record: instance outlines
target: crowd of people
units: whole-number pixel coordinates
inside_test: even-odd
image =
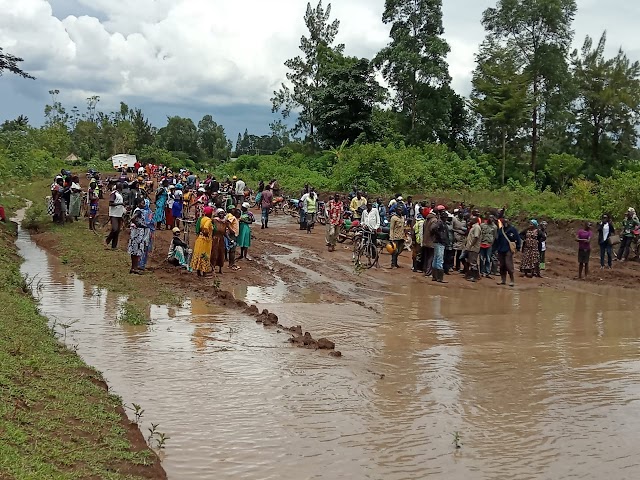
[[[221,182],[209,174],[202,180],[195,174],[184,169],[176,172],[161,166],[140,165],[132,175],[124,168],[115,179],[100,180],[99,174],[92,172],[86,195],[80,187],[79,177],[64,170],[54,178],[48,205],[49,213],[57,224],[79,218],[83,201],[89,220],[89,229],[97,233],[98,206],[105,187],[109,189],[109,233],[104,240],[105,248],[116,250],[121,230],[127,225],[130,230],[128,249],[131,258],[130,274],[143,274],[153,248],[155,232],[162,229],[173,230],[167,259],[171,264],[195,272],[200,276],[213,272],[220,274],[225,264],[233,271],[239,270],[238,260],[250,260],[251,229],[256,220],[248,200],[252,193],[243,180],[234,176]],[[391,257],[389,268],[401,268],[400,259],[405,251],[411,258],[411,270],[441,283],[453,272],[460,272],[471,282],[499,276],[501,285],[515,286],[514,254],[521,251],[520,272],[525,277],[540,277],[545,267],[547,223],[531,219],[525,229],[519,231],[506,215],[505,208],[496,208],[482,213],[472,205],[467,207],[464,202],[448,207],[433,201],[415,201],[396,193],[389,201],[367,199],[366,193],[354,189],[346,198],[337,193],[324,205],[313,187],[306,185],[298,201],[300,228],[310,233],[314,230],[319,207],[326,210],[326,244],[330,252],[335,251],[339,234],[346,221],[359,226],[375,245],[378,233],[388,235]],[[611,268],[614,259],[628,260],[634,239],[640,234],[640,223],[634,209],[629,208],[618,236],[610,216],[604,215],[597,227],[601,268]],[[260,209],[261,229],[269,229],[269,215],[280,192],[277,180],[258,184],[255,206]],[[593,229],[590,222],[577,232],[579,279],[588,276]],[[196,236],[192,249],[190,244],[191,235]],[[613,248],[619,244],[617,255]]]
[[[256,220],[251,211],[245,182],[236,177],[220,182],[211,174],[201,181],[191,172],[184,170],[175,173],[161,165],[151,169],[148,165],[139,167],[133,176],[124,167],[115,179],[101,180],[98,172],[90,172],[89,187],[84,195],[80,186],[79,177],[64,170],[54,180],[48,200],[49,213],[55,222],[62,224],[79,217],[82,202],[86,203],[90,230],[98,233],[97,219],[99,212],[99,203],[105,187],[110,189],[108,201],[108,222],[111,228],[104,241],[105,249],[117,250],[120,234],[125,227],[130,229],[128,252],[131,258],[130,274],[142,274],[146,268],[149,256],[153,250],[155,232],[163,229],[172,230],[173,235],[167,255],[167,262],[204,276],[216,269],[220,274],[226,262],[232,271],[241,270],[236,261],[243,259],[250,260],[249,251],[251,244],[251,226]],[[196,238],[193,250],[189,244],[189,237],[192,233]],[[269,201],[269,193],[263,193],[264,204]],[[267,219],[263,219],[263,229],[268,225],[268,212]],[[264,189],[271,189],[273,182]]]

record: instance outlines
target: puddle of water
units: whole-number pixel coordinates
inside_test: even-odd
[[[124,327],[113,323],[120,299],[103,290],[92,288],[67,273],[21,231],[17,243],[25,259],[22,273],[39,276],[42,313],[68,325],[66,343],[75,346],[86,361],[103,372],[111,388],[129,404],[136,402],[145,408],[143,433],[151,421],[169,436],[164,465],[171,479],[411,479],[428,477],[456,479],[637,478],[640,468],[636,440],[640,425],[640,327],[633,312],[633,292],[611,290],[606,295],[553,291],[474,291],[411,283],[393,290],[394,294],[362,299],[382,309],[380,315],[352,305],[289,303],[265,305],[278,314],[283,324],[301,325],[316,336],[332,338],[345,355],[341,360],[288,346],[284,335],[255,324],[254,320],[237,312],[214,309],[194,299],[179,307],[153,306],[149,312],[155,323],[147,327]],[[275,302],[291,300],[278,285],[272,291],[247,289],[245,296]],[[457,452],[452,443],[454,431],[460,432],[463,447]]]

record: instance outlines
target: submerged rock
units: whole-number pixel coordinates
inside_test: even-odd
[[[317,341],[318,349],[334,350],[335,348],[335,343],[325,338],[322,338]]]

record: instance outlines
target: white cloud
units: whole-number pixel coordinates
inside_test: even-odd
[[[78,13],[62,19],[53,16],[51,5],[63,0],[0,0],[0,44],[9,51],[26,59],[25,68],[37,76],[44,89],[60,88],[67,100],[80,102],[91,92],[102,96],[104,106],[113,105],[122,98],[133,97],[182,105],[268,104],[268,99],[285,77],[284,60],[298,54],[299,39],[306,31],[302,20],[306,7],[306,0],[232,0],[64,0],[65,10]],[[480,22],[482,10],[496,2],[492,0],[447,0],[444,4],[445,35],[452,49],[448,58],[454,87],[460,94],[467,94],[477,48],[484,35]],[[388,41],[389,27],[381,22],[384,0],[333,0],[332,16],[341,20],[339,42],[347,44],[347,54],[371,57]],[[609,28],[609,46],[612,53],[620,44],[630,48],[635,28],[633,20],[640,15],[640,2],[612,0],[605,6],[594,0],[580,0],[576,28],[576,44],[580,44],[587,33],[597,38],[605,28]],[[98,18],[81,14],[86,11],[96,12]]]

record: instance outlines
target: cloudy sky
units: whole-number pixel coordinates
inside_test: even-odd
[[[143,110],[156,125],[163,125],[166,115],[183,115],[197,120],[207,113],[224,126],[231,139],[246,128],[255,133],[268,133],[268,123],[277,117],[271,114],[269,98],[283,79],[286,71],[282,62],[296,55],[300,37],[304,32],[303,18],[307,0],[0,0],[0,45],[8,52],[25,58],[24,68],[38,78],[34,82],[7,75],[0,77],[0,122],[26,113],[35,124],[41,123],[49,89],[60,89],[60,101],[69,107],[76,105],[84,110],[86,96],[101,95],[100,110],[117,109],[120,99]],[[443,0],[445,35],[452,49],[448,58],[454,88],[463,95],[468,95],[475,53],[484,36],[480,21],[482,10],[495,4],[495,0]],[[610,55],[622,46],[632,59],[640,59],[640,48],[636,44],[636,22],[640,17],[640,2],[629,0],[578,0],[578,12],[575,24],[577,46],[587,34],[598,37],[606,28]],[[346,44],[346,54],[371,58],[388,40],[388,28],[380,21],[385,0],[333,0],[333,16],[341,21],[339,41]]]

